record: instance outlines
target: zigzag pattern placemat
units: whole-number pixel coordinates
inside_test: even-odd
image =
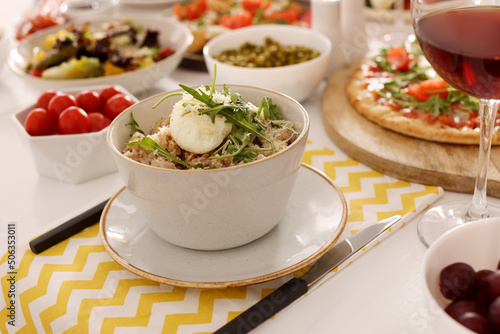
[[[16,267],[9,268],[9,253],[5,254],[0,261],[1,285],[3,296],[0,302],[0,332],[7,333],[209,333],[214,331],[288,280],[290,276],[253,286],[221,289],[196,289],[168,286],[144,279],[129,272],[111,259],[101,242],[97,224],[37,256],[26,245],[18,245]],[[348,157],[340,150],[317,146],[309,140],[303,160],[327,174],[339,187],[347,200],[349,211],[346,228],[341,236],[342,240],[374,222],[398,214],[404,216],[400,222],[358,253],[351,262],[403,226],[417,214],[435,201],[444,192],[441,188],[411,183],[395,179],[371,169]],[[350,263],[344,263],[329,274],[323,281],[329,279]],[[293,275],[300,276],[307,268]]]

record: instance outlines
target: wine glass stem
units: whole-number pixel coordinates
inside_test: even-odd
[[[497,114],[499,102],[498,100],[492,100],[480,99],[479,101],[480,131],[480,143],[478,160],[476,181],[473,195],[472,202],[465,216],[466,222],[488,217],[489,215],[487,205],[487,172],[489,161],[491,146],[491,141],[494,128],[495,120]]]

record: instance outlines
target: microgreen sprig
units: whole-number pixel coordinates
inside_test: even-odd
[[[165,150],[158,144],[155,141],[149,137],[144,137],[139,141],[137,141],[131,142],[126,145],[131,146],[138,146],[151,150],[155,151],[171,160],[189,168],[194,168],[197,166],[193,166],[185,162],[173,155],[169,152]]]
[[[132,133],[131,135],[136,132],[138,132],[144,135],[145,135],[144,131],[139,128],[139,124],[136,121],[133,116],[133,114],[131,111],[130,115],[131,119],[130,123],[125,124],[132,127]]]

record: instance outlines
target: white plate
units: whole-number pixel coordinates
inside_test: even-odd
[[[331,248],[337,241],[345,227],[347,215],[347,208],[344,196],[335,184],[324,174],[310,166],[302,164],[297,181],[284,215],[278,225],[270,232],[261,238],[241,247],[220,251],[198,251],[175,246],[156,236],[147,226],[142,215],[132,203],[131,194],[124,188],[109,201],[101,216],[100,233],[104,246],[113,259],[130,271],[145,278],[162,283],[176,286],[202,288],[218,288],[249,285],[272,280],[294,272],[314,262]]]

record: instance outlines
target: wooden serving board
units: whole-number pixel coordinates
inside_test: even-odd
[[[337,70],[328,80],[322,98],[322,114],[324,125],[329,136],[344,152],[353,158],[374,169],[402,180],[429,185],[441,186],[446,190],[468,193],[472,193],[474,189],[479,145],[466,145],[444,144],[413,138],[384,128],[367,119],[356,111],[349,102],[345,92],[345,84],[360,62],[354,62]],[[492,146],[488,170],[488,183],[487,192],[489,196],[500,197],[500,146]]]

